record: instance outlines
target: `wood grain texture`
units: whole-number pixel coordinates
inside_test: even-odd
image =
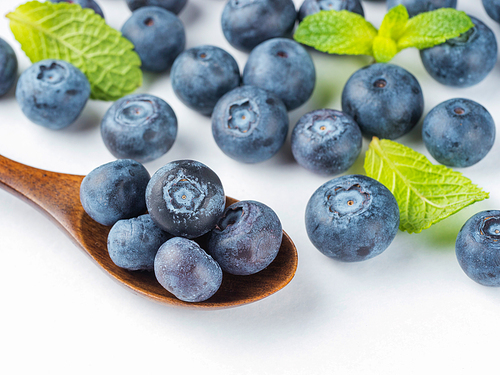
[[[63,229],[66,234],[112,277],[136,293],[157,302],[185,307],[219,309],[237,306],[257,301],[274,293],[286,286],[294,276],[298,262],[297,251],[290,237],[284,232],[282,245],[276,259],[265,269],[257,274],[246,276],[237,276],[224,273],[221,287],[215,295],[206,301],[195,303],[181,301],[164,289],[156,280],[154,273],[142,271],[129,271],[118,267],[110,259],[107,249],[107,238],[110,228],[96,222],[86,214],[80,202],[79,193],[81,182],[84,176],[59,173],[34,168],[11,160],[0,155],[0,186],[10,192],[41,210]],[[237,201],[233,198],[227,197],[226,207]],[[204,237],[197,240],[203,247]]]

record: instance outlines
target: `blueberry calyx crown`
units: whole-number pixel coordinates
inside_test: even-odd
[[[115,115],[115,121],[120,124],[130,126],[139,126],[143,124],[152,120],[158,116],[158,111],[157,106],[152,100],[138,98],[138,99],[132,101],[128,100],[123,103],[117,111]]]
[[[208,194],[208,192],[199,182],[188,177],[182,172],[182,171],[178,171],[175,175],[170,175],[164,185],[163,190],[164,199],[169,210],[184,214],[188,213],[195,212],[202,206],[204,200]]]
[[[325,115],[313,115],[310,125],[306,128],[310,135],[316,138],[333,138],[335,140],[346,130],[336,124],[338,117],[329,113]]]
[[[477,28],[474,26],[464,33],[459,36],[458,37],[447,40],[446,43],[450,45],[455,46],[466,44],[473,40],[476,36],[477,34]]]
[[[229,113],[227,125],[228,129],[238,135],[242,136],[246,136],[250,134],[256,126],[259,118],[259,114],[257,110],[253,109],[257,107],[250,99],[244,99],[229,106]]]
[[[482,242],[490,242],[497,243],[500,239],[500,217],[496,216],[488,216],[483,218],[479,224],[479,229],[478,231],[480,236],[479,239]]]
[[[385,88],[387,85],[388,84],[386,80],[382,78],[380,78],[376,80],[373,85],[376,88]]]
[[[52,62],[51,66],[40,65],[39,69],[40,71],[38,75],[37,74],[37,79],[49,84],[57,84],[65,80],[67,76],[67,70],[62,66],[56,63],[57,62]]]
[[[244,211],[242,207],[233,207],[235,208],[228,209],[223,215],[218,222],[216,226],[216,229],[220,231],[224,231],[224,230],[228,229],[238,222],[243,216],[245,212]]]
[[[335,217],[340,218],[349,215],[356,215],[361,213],[369,207],[371,203],[371,194],[364,192],[361,186],[356,183],[349,187],[338,186],[328,191],[325,195],[326,204],[330,214]]]

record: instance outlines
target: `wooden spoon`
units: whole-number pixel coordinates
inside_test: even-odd
[[[107,251],[107,238],[110,228],[97,223],[86,214],[80,202],[79,193],[80,185],[84,176],[51,172],[31,167],[11,160],[0,155],[0,186],[12,193],[34,205],[45,213],[68,234],[73,241],[78,245],[112,277],[138,294],[158,302],[173,305],[200,308],[226,308],[250,303],[266,297],[280,290],[290,282],[296,271],[298,259],[296,248],[288,235],[283,231],[283,241],[277,257],[266,269],[256,274],[247,276],[236,276],[224,273],[222,286],[214,296],[204,302],[190,303],[179,300],[160,285],[152,272],[132,272],[118,267],[111,260]],[[234,203],[235,199],[227,197],[227,205]]]

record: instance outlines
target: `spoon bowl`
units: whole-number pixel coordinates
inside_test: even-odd
[[[195,308],[222,309],[255,302],[276,292],[288,284],[294,276],[298,261],[297,251],[290,237],[284,231],[282,244],[276,259],[264,270],[254,275],[238,276],[224,273],[222,285],[216,294],[206,301],[195,303],[181,301],[162,287],[157,281],[153,272],[137,271],[129,271],[116,266],[109,257],[107,249],[107,238],[111,227],[104,226],[94,221],[84,210],[80,202],[79,192],[81,182],[84,176],[53,172],[35,168],[13,161],[0,155],[0,186],[11,193],[32,204],[46,214],[109,275],[135,293],[152,300],[165,304]],[[234,198],[226,197],[226,207],[236,202]]]

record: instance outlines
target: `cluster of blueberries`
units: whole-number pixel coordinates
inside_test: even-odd
[[[158,281],[164,288],[183,301],[196,302],[204,301],[216,293],[222,283],[223,271],[235,275],[248,275],[256,273],[267,267],[277,256],[282,240],[282,227],[279,218],[270,207],[255,201],[240,201],[225,208],[226,199],[221,181],[214,171],[202,163],[191,160],[181,160],[170,162],[155,172],[152,177],[141,163],[131,159],[119,159],[93,169],[82,181],[80,189],[80,199],[85,212],[93,219],[103,225],[112,226],[108,236],[108,251],[111,259],[118,266],[131,271],[144,270],[153,270]],[[194,240],[205,235],[206,250]]]
[[[292,0],[228,0],[222,14],[221,21],[224,36],[234,48],[250,53],[242,75],[234,58],[227,52],[215,46],[198,46],[185,51],[185,30],[177,15],[186,4],[186,0],[126,0],[133,14],[122,27],[122,34],[132,42],[145,70],[161,72],[171,69],[170,75],[174,92],[185,105],[212,119],[212,133],[217,144],[226,155],[245,164],[266,161],[278,152],[286,140],[289,126],[288,111],[296,109],[308,100],[314,90],[316,75],[313,62],[306,49],[289,38],[297,20],[322,10],[348,10],[364,16],[360,0],[305,0],[297,13]],[[349,78],[342,92],[342,110],[318,109],[303,115],[293,129],[291,136],[291,151],[299,164],[313,172],[325,175],[337,175],[348,170],[360,154],[363,136],[396,139],[411,131],[423,115],[424,101],[421,87],[415,77],[403,68],[389,64],[373,64],[357,71]],[[342,261],[361,261],[381,253],[394,240],[399,224],[398,204],[389,190],[375,180],[360,175],[348,175],[328,181],[313,194],[306,209],[306,229],[312,243],[324,254]],[[82,186],[82,203],[89,215],[105,225],[111,225],[120,219],[135,217],[144,212],[144,204],[132,214],[121,216],[121,210],[128,209],[126,203],[113,205],[107,202],[130,194],[116,191],[121,182],[112,187],[109,183],[119,176],[141,176],[142,189],[149,178],[144,172],[129,172],[143,163],[158,158],[172,148],[177,132],[177,120],[171,107],[161,99],[147,94],[125,96],[113,104],[102,120],[101,133],[105,144],[112,154],[122,160],[100,168],[107,177],[99,177],[100,184],[87,182],[94,173],[89,174]],[[169,247],[199,249],[187,239],[201,235],[191,220],[188,225],[183,213],[196,212],[208,196],[220,196],[216,206],[203,206],[204,212],[212,215],[205,229],[223,232],[235,226],[248,212],[246,205],[234,208],[220,216],[224,205],[222,188],[215,194],[208,189],[220,184],[215,178],[187,177],[196,163],[189,162],[189,168],[175,163],[159,170],[147,185],[145,203],[150,214],[118,225],[110,231],[110,255],[127,244],[118,233],[144,233],[143,229],[154,224],[162,230],[183,238],[170,242]],[[422,136],[428,151],[440,163],[454,167],[468,167],[482,160],[494,145],[495,125],[491,116],[483,106],[469,99],[457,98],[443,102],[430,111],[424,121]],[[75,121],[89,97],[90,87],[82,73],[65,61],[47,60],[35,64],[21,75],[15,95],[24,113],[34,122],[53,129],[60,129]],[[497,57],[497,43],[493,33],[481,20],[471,17],[475,26],[461,36],[420,52],[422,62],[430,75],[443,84],[456,87],[469,87],[482,81],[494,67]],[[388,9],[399,4],[405,5],[410,16],[443,7],[456,7],[456,0],[387,0]],[[0,90],[13,84],[17,63],[14,51],[0,39]],[[161,250],[156,257],[158,264],[133,268],[155,268],[161,285],[169,285],[166,259],[186,260],[173,250],[168,254]],[[500,23],[500,0],[483,0],[484,7],[492,18]],[[87,205],[106,206],[105,221],[100,221]],[[94,0],[73,0],[84,7],[89,7],[103,15]],[[475,262],[474,257],[460,255],[458,240],[457,251],[461,264]],[[500,286],[500,270],[485,273]],[[489,235],[496,236],[498,229],[488,220]],[[182,230],[168,226],[173,220],[185,224]],[[216,271],[207,272],[214,281],[203,285],[217,285]],[[154,247],[166,238],[157,234]],[[355,237],[352,233],[353,227],[361,228]],[[92,194],[86,191],[85,185],[90,183]],[[117,218],[106,222],[114,212]],[[192,258],[207,259],[203,254]],[[473,227],[465,225],[461,232]],[[175,219],[165,216],[168,211]]]

